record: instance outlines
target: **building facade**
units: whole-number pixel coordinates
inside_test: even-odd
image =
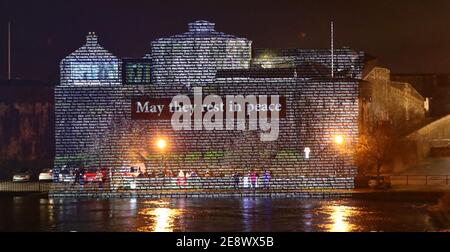
[[[450,114],[450,99],[448,98],[450,95],[450,74],[392,74],[392,79],[396,81],[406,82],[411,84],[417,91],[429,100],[429,115],[434,118],[440,118]]]
[[[364,82],[361,82],[360,95],[360,120],[361,126],[360,131],[370,131],[378,122],[387,121],[391,122],[396,130],[400,133],[406,134],[411,131],[417,129],[425,121],[426,115],[426,99],[409,83],[391,80],[391,74],[389,69],[378,67],[374,67],[364,78]]]
[[[254,171],[261,175],[270,170],[273,179],[272,186],[282,188],[353,188],[356,168],[350,151],[356,143],[359,135],[359,86],[364,65],[364,53],[345,48],[335,51],[335,75],[331,77],[331,53],[327,50],[252,50],[251,41],[216,31],[213,23],[203,21],[189,23],[188,32],[167,38],[157,39],[151,43],[150,52],[141,60],[150,67],[139,68],[139,64],[128,65],[102,48],[94,34],[88,34],[87,44],[61,61],[61,84],[55,88],[56,140],[55,177],[63,169],[76,169],[81,166],[93,170],[107,169],[113,185],[121,185],[128,180],[124,178],[130,167],[137,166],[147,175],[133,179],[145,181],[143,188],[152,187],[151,179],[160,172],[176,174],[180,171],[197,174],[201,178],[218,178],[215,183],[201,185],[206,188],[227,188],[232,185],[223,182],[237,172],[242,176]],[[260,141],[261,130],[197,130],[175,131],[170,120],[134,120],[130,109],[135,97],[148,97],[152,99],[169,99],[181,94],[192,96],[195,87],[202,87],[203,95],[216,95],[222,97],[229,95],[278,95],[285,100],[285,114],[279,121],[279,137],[274,141]],[[163,152],[155,147],[155,142],[161,137],[168,142]],[[150,77],[150,82],[134,81],[137,72]],[[134,72],[132,80],[121,74]],[[343,140],[338,146],[334,140],[337,135]]]

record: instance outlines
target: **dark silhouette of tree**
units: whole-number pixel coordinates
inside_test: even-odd
[[[398,145],[399,141],[399,137],[391,122],[387,121],[381,121],[376,125],[366,134],[362,134],[360,137],[359,142],[356,148],[356,159],[359,169],[360,175],[367,175],[375,173],[380,183],[381,170],[384,165],[387,170],[383,172],[389,172],[387,164],[390,160],[395,149]]]

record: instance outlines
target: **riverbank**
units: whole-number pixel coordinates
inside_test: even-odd
[[[264,198],[348,198],[371,199],[375,200],[382,199],[400,199],[435,200],[441,197],[446,193],[450,193],[450,187],[446,186],[398,186],[385,190],[363,189],[267,189],[256,189],[258,190],[244,189],[214,190],[190,189],[156,190],[119,190],[111,191],[107,189],[87,190],[73,190],[61,191],[53,190],[49,192],[49,197],[58,198],[62,197],[103,198],[229,198],[243,198],[247,197]]]
[[[83,186],[77,185],[68,185],[62,186],[58,184],[44,183],[26,183],[22,184],[7,182],[0,182],[0,195],[25,195],[30,194],[47,195],[52,198],[140,198],[224,198],[228,197],[237,198],[253,197],[264,198],[342,198],[379,199],[393,198],[424,199],[435,199],[440,197],[446,193],[450,193],[450,186],[440,185],[442,186],[419,185],[395,186],[386,190],[376,190],[368,188],[364,189],[332,189],[328,188],[318,189],[311,189],[307,188],[295,189],[272,188],[268,189],[205,189],[183,188],[171,188],[155,190],[135,189],[118,189],[112,190],[107,186],[102,188],[97,184],[88,184]]]
[[[112,194],[87,195],[68,196],[66,195],[57,195],[40,192],[0,192],[0,196],[27,196],[31,195],[36,196],[54,198],[95,198],[99,199],[130,198],[151,198],[155,199],[162,198],[244,198],[248,197],[261,198],[350,198],[366,200],[386,200],[393,199],[416,200],[420,201],[425,200],[435,200],[440,198],[446,193],[441,191],[431,191],[427,192],[421,191],[373,191],[369,192],[336,193],[321,193],[317,192],[313,193],[312,192],[306,193],[277,193],[267,194],[255,193],[223,194],[225,193],[205,195],[182,193],[171,193],[161,194],[143,195],[134,193],[111,195]]]
[[[197,232],[297,232],[337,231],[341,232],[362,231],[366,232],[375,231],[442,231],[448,229],[448,223],[440,223],[438,219],[434,220],[428,209],[436,204],[435,200],[412,200],[383,198],[372,200],[349,198],[329,198],[325,199],[285,198],[168,198],[161,199],[127,198],[96,199],[90,198],[50,198],[30,195],[25,197],[0,197],[0,211],[3,217],[0,223],[0,231],[43,231],[84,232],[107,231],[135,232],[139,231],[150,232],[154,231]]]

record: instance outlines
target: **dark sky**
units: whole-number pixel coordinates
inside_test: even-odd
[[[309,49],[314,48],[329,48],[329,21],[334,20],[337,46],[346,46],[365,51],[377,57],[380,65],[391,68],[393,72],[409,73],[422,72],[450,72],[450,0],[346,0],[327,1],[323,0],[293,1],[276,0],[268,1],[218,1],[214,0],[202,1],[160,1],[140,0],[106,1],[101,0],[81,1],[0,0],[0,79],[6,77],[6,51],[7,21],[12,20],[13,61],[13,77],[25,79],[39,79],[44,80],[57,75],[59,61],[84,43],[86,32],[95,31],[100,37],[100,43],[116,55],[123,57],[139,57],[149,50],[149,42],[155,38],[168,36],[186,31],[188,22],[200,19],[208,20],[216,23],[217,30],[251,39],[254,47],[267,47],[280,48],[293,47]]]

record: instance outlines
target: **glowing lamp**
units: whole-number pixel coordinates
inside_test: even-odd
[[[157,147],[162,151],[166,148],[167,144],[166,140],[162,139],[158,139],[156,143]]]
[[[334,138],[335,143],[339,145],[342,145],[344,142],[344,137],[341,135],[336,135]]]

